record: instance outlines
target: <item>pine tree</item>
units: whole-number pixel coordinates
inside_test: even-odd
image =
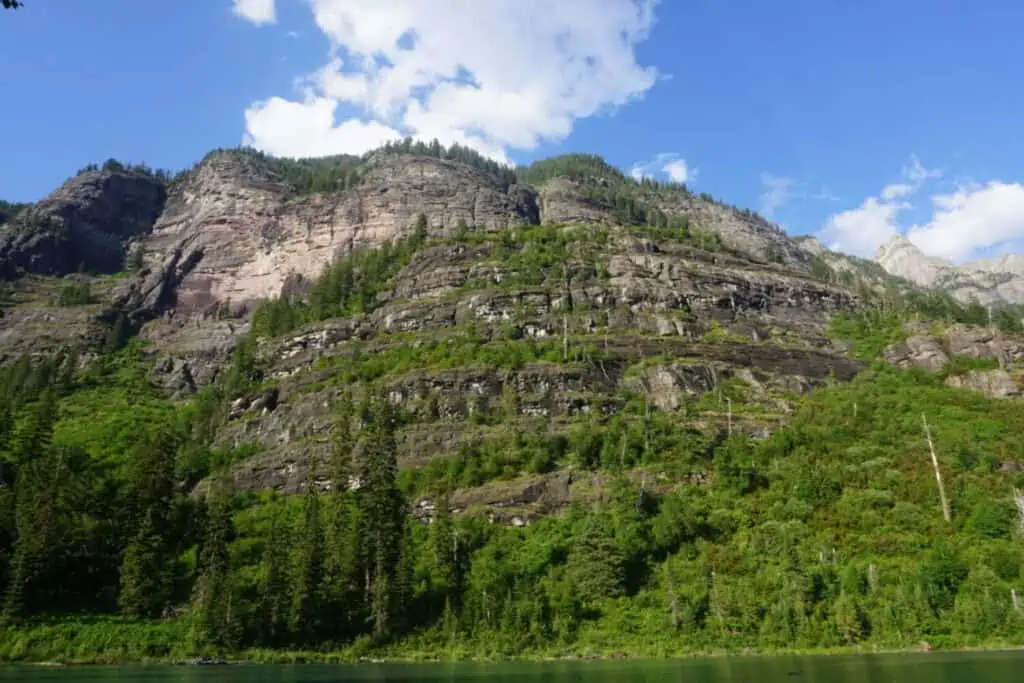
[[[437,589],[447,602],[453,598],[456,586],[455,539],[448,490],[437,497],[434,519],[430,531],[432,549],[435,569],[433,573]]]
[[[107,334],[103,348],[104,352],[109,353],[113,353],[120,349],[126,344],[131,333],[127,317],[125,316],[124,312],[119,312]]]
[[[263,575],[260,584],[260,622],[259,637],[262,645],[271,647],[280,644],[287,630],[287,622],[289,599],[287,570],[288,550],[287,543],[279,520],[275,516],[267,538],[262,560]]]
[[[351,498],[348,489],[354,441],[351,429],[353,410],[351,398],[347,394],[342,396],[338,404],[331,456],[331,492],[325,529],[324,585],[322,592],[326,604],[324,613],[325,625],[334,636],[346,634],[353,620],[357,601],[353,583],[358,579],[357,550],[358,537],[354,532]]]
[[[230,506],[232,485],[226,475],[222,474],[213,483],[206,506],[207,516],[203,540],[198,563],[198,574],[193,591],[192,612],[206,640],[219,644],[230,629],[228,606],[230,593],[230,565],[229,544],[234,535],[234,530]]]
[[[388,637],[393,631],[396,608],[401,599],[394,581],[400,562],[404,531],[405,503],[397,485],[397,449],[393,411],[383,397],[376,397],[369,408],[369,436],[366,449],[360,501],[362,506],[364,535],[363,539],[367,554],[370,591],[370,615],[374,637]]]
[[[78,484],[87,491],[90,481],[85,468],[89,462],[87,455],[75,448],[47,446],[34,460],[24,462],[19,468],[15,494],[15,522],[16,536],[3,612],[5,619],[14,618],[32,613],[45,602],[47,597],[60,592],[60,586],[53,581],[65,552],[64,542],[68,535],[69,518],[87,505]]]
[[[320,589],[323,584],[324,553],[320,495],[310,470],[303,502],[303,516],[298,535],[298,543],[292,593],[292,604],[289,622],[293,634],[299,638],[301,643],[307,644],[313,641],[319,633],[320,611]]]
[[[50,547],[48,536],[52,533],[52,513],[60,472],[51,470],[53,463],[47,462],[50,452],[53,428],[57,418],[57,406],[51,391],[45,389],[40,399],[30,411],[27,418],[11,436],[11,462],[9,468],[13,492],[15,536],[9,570],[9,579],[4,596],[3,617],[9,619],[22,615],[29,586],[42,568],[43,556]]]
[[[173,547],[171,542],[172,522],[175,488],[175,457],[179,442],[177,435],[165,427],[152,441],[137,452],[132,487],[132,495],[138,519],[135,535],[125,552],[122,564],[119,604],[123,613],[129,616],[150,618],[159,617],[171,601],[173,585]]]

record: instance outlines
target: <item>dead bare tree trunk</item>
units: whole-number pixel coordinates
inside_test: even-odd
[[[644,457],[647,458],[650,456],[650,441],[649,426],[650,420],[649,401],[645,399],[644,406]]]
[[[568,320],[567,315],[563,315],[563,360],[566,361],[568,360]]]
[[[669,601],[670,618],[674,629],[678,630],[680,626],[679,605],[673,579],[668,561],[665,562],[665,570],[666,584]]]
[[[946,494],[938,461],[926,416],[922,412],[922,421],[934,469],[941,502],[944,520],[949,524],[951,521],[951,513],[949,503]]]
[[[1022,605],[1021,600],[1016,591],[1016,589],[1011,589],[1011,598],[1014,610],[1021,616],[1024,617],[1024,605]]]
[[[1019,523],[1019,527],[1018,529],[1021,536],[1024,536],[1024,493],[1014,488],[1013,494],[1015,503],[1018,509]]]
[[[727,433],[730,438],[733,432],[732,427],[732,403],[731,398],[726,398],[727,404]]]

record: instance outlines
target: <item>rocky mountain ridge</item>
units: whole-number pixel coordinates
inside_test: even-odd
[[[940,258],[927,256],[914,244],[903,236],[895,235],[878,249],[874,258],[890,274],[904,278],[919,285],[947,292],[964,303],[975,301],[983,305],[1024,304],[1024,255],[1008,255],[995,259],[979,259],[958,266],[949,261]]]
[[[686,414],[707,433],[766,436],[783,424],[797,397],[832,382],[852,379],[865,365],[829,333],[835,315],[852,312],[893,280],[878,266],[832,253],[812,241],[795,241],[760,217],[675,186],[633,181],[593,158],[570,157],[516,176],[473,161],[426,154],[379,153],[338,161],[337,174],[315,183],[256,153],[229,150],[213,152],[191,170],[171,180],[114,169],[84,172],[0,229],[0,258],[8,275],[18,275],[0,325],[0,358],[47,354],[68,346],[97,347],[121,324],[143,339],[152,381],[179,401],[242,373],[214,439],[218,447],[252,453],[235,469],[238,489],[298,491],[310,470],[324,478],[333,408],[342,390],[381,388],[406,417],[400,440],[402,467],[417,468],[491,442],[510,429],[559,436],[585,420],[615,416],[639,396],[652,410]],[[72,306],[58,304],[62,292],[84,278],[91,286],[90,297]],[[51,234],[67,235],[62,252],[52,248]],[[78,259],[95,275],[70,275]],[[323,308],[324,293],[348,302]],[[381,260],[365,260],[381,249],[392,249]],[[110,275],[130,263],[134,272]]]

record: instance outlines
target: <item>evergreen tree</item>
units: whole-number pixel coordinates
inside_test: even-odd
[[[116,317],[106,336],[103,348],[104,353],[112,353],[122,348],[127,342],[131,334],[131,332],[128,320],[124,312],[119,312]]]
[[[279,521],[276,516],[272,521],[270,531],[267,537],[262,559],[262,576],[260,584],[260,617],[259,640],[262,645],[272,647],[280,644],[287,631],[287,619],[289,608],[289,598],[287,568],[288,552],[287,541]]]
[[[357,609],[357,593],[354,589],[354,583],[358,580],[357,551],[358,538],[355,532],[351,499],[348,489],[354,443],[351,427],[353,412],[351,398],[346,394],[339,400],[332,443],[331,464],[331,492],[326,523],[323,597],[326,604],[324,615],[325,625],[334,636],[344,635],[349,630]]]
[[[304,643],[312,642],[320,632],[320,613],[321,599],[320,590],[323,583],[324,562],[323,533],[321,518],[321,497],[311,470],[307,480],[303,503],[303,515],[300,528],[297,535],[298,541],[296,552],[290,621],[291,631]]]
[[[392,634],[397,609],[402,600],[395,579],[400,562],[404,531],[405,503],[397,484],[397,445],[395,439],[395,421],[393,410],[383,396],[374,397],[369,409],[369,430],[360,495],[364,529],[363,540],[366,553],[370,593],[370,616],[374,637],[383,638]]]
[[[435,587],[448,604],[453,597],[457,587],[456,572],[455,537],[450,505],[449,493],[446,489],[437,499],[434,518],[431,527],[431,543],[433,554]]]
[[[622,595],[625,575],[624,559],[612,536],[602,526],[599,519],[588,520],[588,527],[575,542],[568,558],[567,568],[569,580],[578,599],[585,603],[590,603],[606,598]]]
[[[232,628],[231,620],[232,614],[229,609],[231,591],[230,584],[230,565],[229,544],[235,534],[231,512],[231,483],[226,474],[220,474],[213,483],[206,502],[207,516],[197,568],[198,573],[192,595],[192,613],[206,641],[222,644]]]
[[[165,426],[152,441],[137,452],[132,487],[138,521],[135,535],[125,552],[121,572],[120,608],[125,614],[134,617],[158,617],[169,604],[172,596],[174,548],[172,542],[173,509],[175,489],[175,457],[178,445],[178,436]]]
[[[75,531],[73,524],[89,510],[93,482],[90,457],[79,449],[65,446],[47,446],[33,459],[20,463],[15,488],[15,540],[3,610],[5,618],[24,616],[61,603],[61,597],[78,578],[72,572],[76,569],[71,544]]]

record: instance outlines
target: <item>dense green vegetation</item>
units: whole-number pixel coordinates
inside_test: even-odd
[[[567,179],[573,181],[586,198],[612,211],[617,220],[627,225],[647,223],[665,228],[669,223],[687,222],[678,216],[669,216],[656,207],[664,200],[688,199],[693,196],[685,184],[658,180],[645,176],[638,180],[626,175],[599,156],[591,154],[568,154],[537,161],[528,166],[516,168],[516,173],[522,183],[537,186],[554,179]],[[769,222],[754,212],[727,205],[706,193],[700,193],[699,199],[731,208],[742,216],[767,226]]]
[[[187,499],[180,479],[190,446],[168,426],[176,423],[165,402],[147,396],[124,351],[105,369],[70,381],[57,367],[48,383],[21,368],[5,377],[5,395],[19,406],[4,460],[8,518],[3,525],[8,630],[0,632],[0,658],[16,659],[52,657],[109,660],[255,649],[506,656],[620,651],[651,655],[738,648],[906,647],[924,638],[940,646],[1012,642],[1024,628],[1010,591],[1024,591],[1024,549],[1014,536],[1018,523],[1011,495],[1024,481],[999,472],[1003,463],[1017,462],[1024,438],[1013,426],[1024,419],[1024,406],[944,388],[935,376],[876,368],[850,385],[820,391],[768,441],[702,436],[677,417],[626,410],[606,423],[589,421],[569,437],[516,437],[492,443],[493,456],[473,450],[400,482],[394,467],[393,417],[386,417],[386,403],[339,404],[332,469],[346,472],[357,439],[369,448],[360,488],[318,493],[315,484],[292,500],[274,495],[231,496],[222,479],[213,479],[205,504]],[[610,497],[595,507],[581,505],[523,528],[495,525],[474,514],[450,515],[446,491],[503,475],[478,469],[498,456],[513,471],[543,471],[567,465],[606,473]],[[646,489],[627,473],[657,463],[676,473],[707,471],[709,484]],[[943,521],[920,421],[924,413],[930,423],[952,501],[953,523]],[[80,610],[151,619],[184,602],[192,608],[169,621],[53,620],[53,614]],[[421,525],[404,514],[412,494],[430,494],[437,504],[434,525]],[[50,466],[28,468],[31,456]]]
[[[87,280],[70,282],[62,286],[58,294],[56,304],[60,306],[72,306],[85,305],[94,303],[94,297],[91,290],[91,285]]]
[[[383,155],[409,155],[426,156],[463,163],[484,172],[506,188],[516,181],[516,175],[509,167],[494,161],[466,147],[456,144],[446,148],[436,140],[428,143],[407,138],[401,141],[388,143],[361,156],[349,155],[336,155],[312,158],[293,158],[275,157],[249,147],[218,149],[209,153],[206,158],[213,154],[222,153],[238,154],[291,185],[298,194],[339,191],[357,187],[360,183],[368,162]]]
[[[373,311],[390,296],[389,281],[424,248],[455,244],[480,248],[485,262],[506,268],[515,287],[557,283],[580,253],[580,234],[550,226],[427,241],[425,216],[410,239],[341,259],[307,288],[270,300],[256,312],[251,335],[220,380],[180,407],[150,385],[143,347],[122,317],[113,321],[98,358],[21,359],[0,369],[0,660],[116,661],[236,653],[259,660],[295,657],[648,655],[751,649],[904,648],[925,640],[939,647],[1017,644],[1024,633],[1024,552],[1014,490],[1024,488],[1024,402],[992,400],[943,385],[944,376],[992,367],[990,361],[955,361],[941,374],[902,372],[877,363],[851,384],[832,386],[805,397],[769,439],[753,439],[700,421],[728,407],[730,419],[765,417],[737,377],[671,411],[660,411],[629,391],[592,413],[555,419],[522,417],[515,392],[474,404],[467,421],[487,438],[472,440],[421,468],[398,471],[398,433],[412,423],[443,419],[428,408],[421,417],[396,409],[381,395],[381,377],[421,368],[516,368],[528,363],[598,364],[607,359],[599,346],[518,339],[496,326],[484,335],[470,325],[433,338],[395,338],[378,349],[335,355],[313,370],[344,391],[333,406],[328,465],[331,487],[311,475],[299,496],[234,492],[229,467],[253,450],[219,448],[214,438],[234,398],[261,388],[257,339],[286,333],[303,323]],[[835,317],[832,331],[869,362],[904,335],[908,319],[977,322],[978,309],[899,290],[871,309]],[[567,471],[593,489],[568,501],[564,512],[519,527],[489,520],[487,509],[470,504],[474,489]],[[702,238],[687,226],[647,224],[627,229],[691,246]],[[931,436],[949,500],[950,522],[944,519],[926,436]],[[704,342],[732,343],[727,329],[714,327]],[[599,231],[586,236],[598,248],[610,236]]]
[[[125,163],[112,158],[105,161],[102,165],[96,164],[89,164],[77,171],[75,175],[80,175],[84,173],[91,172],[101,171],[131,175],[138,175],[151,177],[164,182],[169,182],[176,176],[173,172],[163,169],[153,169],[144,163]]]

